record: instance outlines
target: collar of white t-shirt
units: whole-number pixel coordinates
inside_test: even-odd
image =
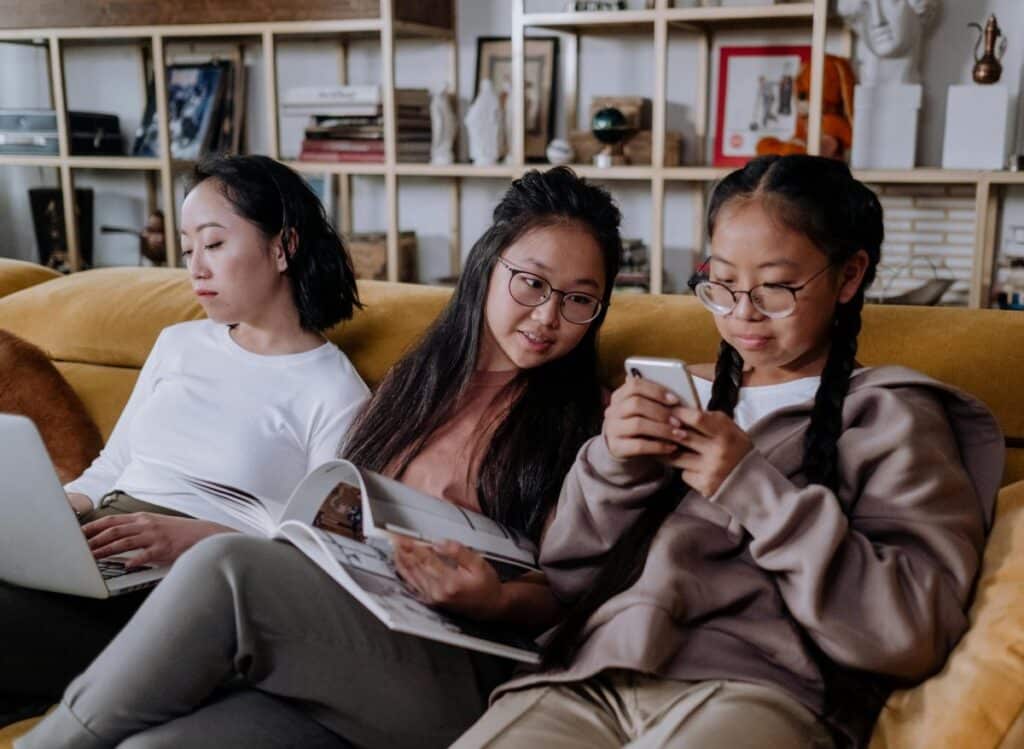
[[[779,384],[741,387],[733,416],[734,420],[741,429],[747,430],[757,421],[771,413],[786,407],[806,403],[813,401],[820,382],[820,376],[811,376]],[[693,377],[694,383],[702,404],[706,408],[711,396],[712,382],[698,377]]]

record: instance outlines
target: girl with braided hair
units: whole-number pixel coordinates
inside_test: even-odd
[[[567,477],[540,556],[553,592],[571,612],[548,642],[545,670],[509,681],[492,696],[492,708],[455,744],[455,749],[546,747],[831,747],[864,745],[888,690],[935,673],[968,624],[965,613],[989,528],[1003,460],[1003,438],[991,413],[972,397],[903,367],[864,368],[855,360],[865,289],[873,279],[883,237],[882,209],[875,195],[839,162],[809,155],[756,159],[718,184],[708,210],[711,257],[691,284],[714,318],[722,339],[717,363],[693,368],[706,411],[686,408],[660,386],[632,377],[613,394],[601,435],[585,443]]]

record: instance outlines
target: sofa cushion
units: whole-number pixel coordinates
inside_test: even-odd
[[[13,749],[13,741],[26,733],[37,723],[42,719],[38,717],[18,722],[5,727],[0,728],[0,749]]]
[[[88,414],[76,389],[67,382],[44,352],[37,347],[0,328],[0,412],[19,414],[28,418],[36,425],[62,484],[75,479],[90,465],[103,446],[103,440],[94,422]]]
[[[29,288],[0,300],[0,326],[40,346],[55,360],[140,368],[159,333],[167,325],[204,316],[182,269],[142,268],[127,267],[92,270],[58,278],[46,285]]]
[[[24,261],[6,258],[0,258],[0,298],[25,288],[60,277],[57,271],[37,264]]]
[[[929,749],[933,747],[970,747],[974,749],[1021,746],[1020,739],[1024,739],[1024,482],[1018,482],[1001,490],[997,506],[996,520],[985,554],[982,571],[970,613],[970,628],[958,644],[941,672],[915,688],[894,693],[881,714],[869,749]]]

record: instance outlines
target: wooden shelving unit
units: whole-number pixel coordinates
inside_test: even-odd
[[[457,90],[459,60],[454,6],[449,25],[435,26],[403,19],[398,7],[409,8],[409,0],[382,0],[377,18],[102,27],[46,28],[0,30],[0,42],[40,43],[48,48],[54,107],[60,123],[60,153],[53,156],[0,156],[0,166],[43,166],[57,169],[65,198],[65,217],[72,267],[80,266],[72,197],[74,169],[144,171],[166,217],[175,215],[173,181],[176,174],[192,164],[170,159],[164,76],[155,76],[160,134],[158,158],[70,156],[64,126],[66,110],[63,77],[63,50],[70,44],[125,42],[145,47],[154,70],[164,70],[166,45],[192,39],[243,40],[261,46],[266,90],[264,118],[269,136],[268,156],[280,158],[277,82],[277,43],[299,40],[336,40],[341,82],[347,82],[348,46],[354,40],[374,40],[380,44],[386,157],[382,164],[336,164],[293,161],[284,162],[301,173],[323,175],[332,180],[341,203],[341,231],[352,231],[352,177],[383,177],[385,188],[389,278],[397,279],[399,219],[398,183],[400,178],[437,179],[450,194],[449,257],[452,274],[459,272],[461,239],[460,203],[463,179],[511,180],[537,165],[524,161],[524,107],[515,107],[510,162],[485,168],[467,164],[441,165],[397,163],[394,125],[395,43],[407,38],[426,39],[448,47],[448,87]],[[606,182],[645,183],[651,188],[652,224],[650,232],[651,290],[662,291],[666,188],[683,184],[693,185],[695,231],[691,243],[698,250],[704,246],[703,221],[708,187],[731,170],[707,165],[663,166],[669,34],[691,35],[697,44],[697,99],[694,115],[697,153],[707,154],[710,122],[712,52],[717,31],[774,27],[805,29],[811,46],[812,84],[809,120],[810,150],[816,153],[821,127],[822,74],[829,17],[827,0],[737,8],[672,8],[668,0],[656,0],[654,8],[646,10],[552,13],[526,13],[524,0],[511,0],[513,102],[524,101],[523,49],[528,30],[542,29],[561,33],[566,126],[576,130],[579,89],[578,62],[581,37],[595,35],[627,35],[651,38],[655,57],[652,78],[652,164],[605,168],[582,164],[573,165],[580,175]],[[969,304],[976,307],[986,303],[992,278],[1001,195],[1008,185],[1024,185],[1024,173],[949,170],[921,168],[906,171],[866,170],[856,175],[868,184],[968,185],[975,189],[976,232]],[[177,226],[172,220],[165,223],[169,265],[177,264]]]

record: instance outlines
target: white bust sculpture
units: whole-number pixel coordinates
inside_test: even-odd
[[[454,163],[453,146],[456,133],[456,118],[451,106],[449,90],[445,87],[432,93],[429,108],[431,124],[431,163],[437,165],[448,165]]]
[[[861,85],[877,85],[895,83],[919,83],[921,79],[920,64],[923,41],[940,9],[941,0],[838,0],[838,12],[863,42],[866,52],[861,62],[860,81]]]
[[[480,166],[488,166],[496,164],[503,154],[505,137],[504,132],[505,125],[503,108],[490,80],[485,78],[480,84],[480,89],[477,97],[468,110],[465,121],[469,137],[469,154],[474,164]]]

